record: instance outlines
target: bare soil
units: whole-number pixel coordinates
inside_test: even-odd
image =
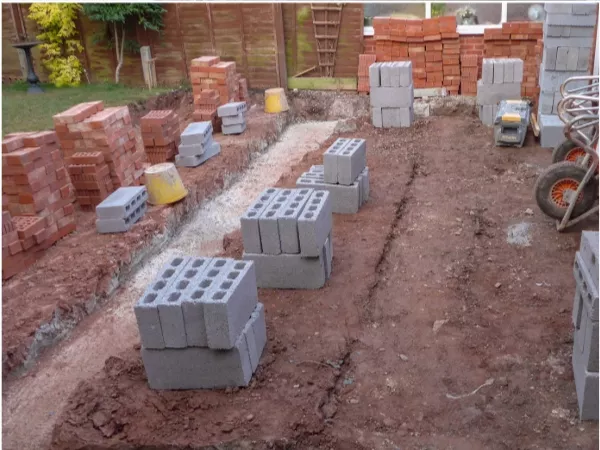
[[[572,336],[570,311],[575,287],[571,267],[579,239],[578,229],[560,235],[534,204],[532,190],[537,174],[550,163],[550,153],[531,142],[522,149],[493,148],[491,130],[481,125],[476,118],[463,115],[459,117],[434,117],[419,121],[411,129],[377,130],[357,119],[358,131],[347,134],[367,138],[372,197],[357,215],[335,215],[333,276],[324,288],[316,291],[260,290],[259,297],[266,307],[268,342],[258,370],[248,388],[213,391],[161,392],[148,389],[137,345],[106,360],[102,372],[79,385],[60,414],[52,439],[52,449],[314,448],[349,449],[591,449],[597,447],[597,423],[579,423],[571,366]],[[293,187],[297,176],[313,164],[319,164],[330,140],[279,179],[278,185]],[[239,257],[242,251],[240,231],[226,237],[224,256]],[[507,240],[509,227],[519,224],[527,237],[518,245]],[[597,221],[582,226],[597,230]],[[38,297],[52,291],[38,290]]]

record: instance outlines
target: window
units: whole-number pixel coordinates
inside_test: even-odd
[[[543,3],[522,3],[509,1],[507,4],[507,21],[542,21],[544,17]]]
[[[502,15],[502,4],[497,2],[491,2],[489,3],[432,3],[432,17],[452,15],[457,16],[457,25],[493,25],[501,23]]]
[[[421,19],[426,18],[426,10],[425,3],[364,3],[364,26],[372,26],[372,21],[373,17],[396,17],[410,19]]]

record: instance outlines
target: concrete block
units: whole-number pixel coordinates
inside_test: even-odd
[[[327,238],[325,242],[324,249],[324,256],[325,266],[326,278],[328,279],[331,277],[332,267],[333,245],[332,247],[332,233]]]
[[[399,87],[409,87],[413,84],[412,69],[412,61],[404,61],[398,63],[400,67],[400,74]]]
[[[582,294],[576,286],[575,292],[572,311],[572,323],[575,328],[580,328],[581,321],[584,309],[585,308],[584,303],[584,299]]]
[[[483,84],[487,85],[489,84],[493,84],[494,76],[494,60],[491,58],[484,58],[482,64],[482,79]]]
[[[175,160],[176,166],[181,167],[196,167],[202,164],[211,158],[219,154],[221,150],[221,145],[217,142],[213,142],[210,148],[205,150],[204,154],[196,156],[186,156],[176,155]]]
[[[567,69],[568,57],[569,51],[569,47],[558,47],[557,50],[557,58],[556,63],[555,70],[560,71],[566,71]]]
[[[324,178],[325,182],[334,184],[338,183],[338,156],[341,151],[350,143],[350,139],[346,138],[339,138],[325,151],[323,159],[324,163]]]
[[[595,2],[589,2],[587,3],[573,3],[572,6],[572,13],[575,15],[595,15],[597,6]]]
[[[242,333],[246,336],[246,340],[253,373],[258,366],[260,358],[266,344],[266,324],[264,312],[264,306],[262,303],[258,303],[250,318],[246,324]]]
[[[313,165],[309,170],[310,173],[324,173],[324,166],[322,165]]]
[[[381,108],[382,114],[382,124],[383,128],[399,128],[401,123],[400,114],[400,108]]]
[[[186,157],[195,157],[200,156],[210,149],[214,143],[211,135],[206,137],[204,141],[194,144],[189,145],[181,144],[178,147],[178,155]]]
[[[569,27],[570,31],[569,35],[572,37],[576,37],[593,38],[594,34],[594,27]]]
[[[358,139],[351,139],[349,143],[337,152],[337,169],[338,173],[337,178],[339,184],[348,185],[353,184],[360,173],[366,166],[366,141],[363,139]]]
[[[390,63],[391,68],[390,71],[390,86],[393,87],[400,87],[401,67],[399,62],[394,62]]]
[[[279,212],[277,217],[282,253],[295,254],[300,253],[300,246],[298,226],[298,220],[306,204],[314,190],[307,188],[301,189],[295,189],[286,207]]]
[[[504,83],[504,76],[505,60],[501,59],[495,59],[493,65],[493,83],[496,84],[500,84]]]
[[[598,261],[599,257],[599,232],[595,231],[583,231],[581,236],[580,247],[580,255],[582,263],[587,269],[597,291],[598,289],[598,283],[599,265]]]
[[[545,21],[550,25],[574,26],[579,27],[594,27],[596,18],[594,15],[577,15],[567,14],[547,13]]]
[[[524,64],[523,60],[519,58],[515,58],[514,60],[513,58],[513,82],[516,83],[522,83],[523,80]]]
[[[210,297],[213,291],[218,287],[219,283],[225,281],[229,269],[235,261],[227,258],[204,258],[202,265],[198,260],[197,274],[194,276],[183,295],[182,306],[187,344],[189,346],[208,347],[208,342],[205,317],[205,300]]]
[[[540,146],[546,148],[554,148],[565,140],[563,129],[564,129],[564,125],[557,115],[539,114],[540,134]]]
[[[571,47],[568,51],[567,58],[567,69],[568,71],[572,71],[577,70],[578,61],[579,57],[579,48],[575,47]]]
[[[222,125],[228,126],[235,125],[246,125],[246,121],[245,114],[243,113],[239,113],[239,114],[231,116],[224,116],[222,119]]]
[[[560,85],[566,81],[569,78],[576,76],[586,75],[588,73],[584,71],[564,72],[548,71],[542,71],[540,74],[540,79],[539,83],[542,92],[550,93],[554,93],[560,91]],[[579,87],[585,85],[585,82],[574,82],[570,84],[570,88]]]
[[[413,105],[414,95],[413,85],[411,84],[410,86],[397,88],[387,87],[375,87],[371,88],[370,97],[370,105],[373,107],[408,107]]]
[[[382,87],[392,87],[392,74],[393,68],[392,63],[389,63],[385,62],[387,63],[382,63],[380,67],[380,83]]]
[[[557,114],[558,109],[558,105],[562,98],[560,91],[554,93],[554,98],[553,103],[552,114]]]
[[[269,188],[264,190],[252,204],[248,208],[240,218],[240,219],[244,250],[250,253],[262,253],[262,249],[259,226],[259,218],[271,202],[275,196],[276,196],[282,191],[277,188]]]
[[[494,122],[498,107],[497,105],[480,105],[479,114],[480,119],[484,125],[492,126]]]
[[[278,216],[281,211],[284,211],[287,204],[292,196],[294,189],[283,189],[277,195],[259,217],[259,227],[262,249],[263,253],[270,254],[281,254],[281,244],[278,223]]]
[[[211,294],[204,299],[204,314],[208,347],[214,349],[231,349],[240,335],[254,310],[258,301],[256,279],[254,264],[250,261],[235,261],[226,267],[226,272],[216,285]]]
[[[261,288],[282,289],[318,289],[324,286],[326,279],[326,262],[323,250],[318,257],[304,257],[300,255],[287,254],[275,255],[243,253],[242,259],[255,262],[257,286]]]
[[[96,226],[97,232],[102,234],[109,233],[114,233],[127,232],[140,218],[144,216],[147,210],[147,206],[146,203],[138,204],[135,210],[129,211],[129,215],[121,219],[96,219]]]
[[[544,4],[544,8],[547,13],[560,14],[571,14],[573,10],[573,5],[569,3],[552,3],[548,2]]]
[[[577,287],[581,294],[584,300],[584,306],[589,312],[590,317],[595,321],[598,321],[598,288],[596,287],[598,283],[597,277],[599,273],[591,274],[588,268],[584,262],[579,251],[576,254],[573,270]]]
[[[246,102],[232,102],[219,106],[217,109],[217,115],[221,118],[228,116],[236,116],[244,113],[247,111],[247,107]]]
[[[370,190],[370,181],[369,168],[365,167],[361,173],[361,183],[360,185],[362,193],[361,192],[362,203],[364,203],[369,200]]]
[[[358,181],[349,186],[326,183],[323,178],[316,173],[312,173],[304,172],[298,179],[296,183],[296,187],[306,187],[321,190],[326,190],[331,194],[332,206],[332,212],[339,214],[354,214],[358,212],[360,205],[360,186]]]
[[[181,144],[187,145],[191,145],[204,142],[207,136],[212,135],[213,130],[212,123],[207,121],[208,122],[194,122],[189,124],[186,128],[181,134]]]
[[[546,38],[551,37],[566,37],[570,36],[570,28],[572,27],[567,26],[549,25],[545,22],[543,31]]]
[[[582,316],[578,327],[575,328],[573,342],[574,340],[573,353],[577,352],[581,354],[580,361],[587,371],[592,372],[599,372],[599,322],[592,320],[587,309],[583,307],[582,312]]]
[[[513,83],[493,84],[491,85],[482,83],[482,80],[478,80],[477,87],[477,105],[496,105],[502,100],[517,99],[521,99],[521,83]]]
[[[556,69],[556,65],[557,53],[558,47],[552,47],[544,46],[543,51],[542,65],[543,69],[547,71]]]
[[[538,110],[540,114],[552,114],[554,107],[554,94],[547,93],[541,92],[539,98],[538,106]]]
[[[333,224],[332,213],[332,204],[329,192],[321,190],[314,190],[310,196],[297,222],[299,239],[300,253],[303,256],[309,256],[318,257],[323,248],[324,244],[332,229]]]
[[[580,420],[598,420],[599,402],[599,382],[600,380],[598,372],[590,372],[586,370],[585,365],[582,360],[582,354],[574,351],[572,358],[572,363],[574,379],[579,409],[579,416]]]
[[[383,121],[382,108],[378,107],[371,107],[371,109],[372,125],[377,128],[381,128],[383,125]]]
[[[246,129],[246,123],[244,122],[240,124],[228,125],[222,124],[221,130],[223,135],[230,135],[239,134],[243,133]]]
[[[380,63],[374,63],[369,66],[369,79],[370,87],[380,87],[381,85],[380,74]]]
[[[592,49],[588,47],[580,47],[579,50],[577,63],[576,68],[576,70],[586,71],[588,70],[591,53]]]
[[[96,207],[96,217],[99,219],[122,219],[128,216],[141,205],[146,203],[148,197],[146,187],[144,186],[134,186],[132,187],[122,187],[113,192]]]
[[[162,297],[168,290],[170,286],[189,262],[190,258],[177,256],[172,259],[162,267],[158,274],[146,289],[134,307],[134,311],[140,335],[142,345],[147,348],[160,349],[166,348],[162,332],[158,310],[158,305]]]
[[[577,47],[592,47],[593,41],[593,36],[575,36],[572,34],[581,34],[577,31],[572,31],[579,29],[576,27],[570,27],[570,32],[571,36],[567,37],[548,37],[544,39],[544,46],[553,47],[568,47],[572,48]]]
[[[513,59],[507,59],[505,60],[504,61],[504,72],[503,83],[512,83],[514,80],[514,74],[515,60]]]
[[[408,107],[406,108],[397,108],[399,109],[400,117],[400,127],[410,127],[414,121],[414,111],[412,107]]]

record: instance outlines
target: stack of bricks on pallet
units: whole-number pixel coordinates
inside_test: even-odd
[[[596,4],[554,3],[546,3],[544,7],[547,13],[543,28],[544,37],[543,42],[543,55],[540,67],[539,81],[540,87],[538,117],[540,128],[542,147],[555,147],[565,139],[563,131],[564,124],[558,117],[558,104],[561,99],[560,87],[568,78],[587,75],[590,71],[590,64],[593,54],[596,14]],[[585,85],[586,81],[576,81],[569,84],[569,89]]]
[[[83,211],[93,211],[94,207],[104,200],[113,190],[113,185],[110,176],[110,171],[104,160],[104,155],[100,152],[79,152],[73,154],[67,167],[68,172],[75,191],[76,198],[80,206]]]
[[[177,146],[180,140],[179,122],[178,115],[172,110],[152,110],[140,120],[142,139],[148,160],[153,164],[165,163],[177,154]]]
[[[503,100],[513,100],[521,98],[521,83],[523,79],[523,60],[516,58],[504,58],[500,59],[492,58],[487,58],[483,60],[482,69],[482,78],[478,81],[477,88],[477,103],[479,107],[479,117],[484,124],[489,126],[493,125],[497,111],[499,102]]]
[[[296,187],[305,187],[329,191],[332,204],[332,212],[340,214],[356,214],[359,209],[369,198],[369,170],[366,164],[366,140],[360,139],[338,138],[327,150],[324,155],[324,165],[312,166],[309,171],[301,174],[296,183]]]
[[[14,230],[3,236],[3,248],[8,248],[8,254],[3,251],[3,279],[8,278],[25,269],[47,248],[76,228],[73,201],[73,189],[65,168],[55,131],[32,133],[19,133],[7,135],[2,143],[2,186],[3,198],[2,205],[3,211],[9,212],[13,222]],[[14,239],[15,235],[13,231],[17,232],[18,241]]]
[[[414,121],[413,103],[414,99],[414,94],[412,74],[412,64],[409,60],[404,62],[374,63],[369,68],[369,77],[371,89],[370,102],[373,126],[386,128],[409,127]]]
[[[574,342],[573,348],[572,363],[580,416],[580,420],[598,420],[599,402],[599,308],[598,296],[599,252],[599,232],[584,231],[581,238],[580,249],[576,254],[574,265],[574,274],[576,282],[576,290],[573,308]]]
[[[221,130],[224,135],[236,134],[240,134],[244,132],[246,128],[246,120],[245,116],[247,109],[247,104],[244,102],[232,102],[218,107],[217,111],[218,115],[222,122]]]
[[[81,152],[99,151],[103,153],[105,161],[109,168],[112,182],[115,188],[139,184],[139,179],[142,175],[144,170],[143,161],[144,155],[143,148],[136,152],[136,136],[131,122],[131,118],[127,107],[118,107],[104,108],[103,102],[97,101],[77,105],[53,117],[55,126],[66,162],[70,164],[70,159],[74,153]]]
[[[186,167],[196,167],[212,157],[220,153],[221,148],[220,144],[214,141],[212,137],[213,127],[212,122],[194,122],[189,125],[181,135],[180,144],[178,148],[179,153],[176,157],[176,165]]]
[[[96,207],[96,226],[98,233],[116,233],[128,231],[146,212],[146,202],[148,197],[146,187],[140,186],[119,188]]]
[[[331,195],[326,191],[307,188],[287,189],[269,188],[262,192],[240,219],[244,248],[243,259],[253,261],[255,265],[257,285],[262,288],[289,289],[320,289],[330,277],[333,252]]]
[[[376,55],[372,54],[359,54],[358,79],[358,87],[357,89],[359,93],[366,93],[370,92],[369,75],[369,67],[376,62]]]
[[[267,340],[264,307],[258,300],[254,262],[219,258],[175,256],[161,270],[134,307],[142,345],[141,353],[149,384],[152,389],[205,389],[247,386],[256,369]]]

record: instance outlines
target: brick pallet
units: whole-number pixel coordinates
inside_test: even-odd
[[[521,86],[523,78],[523,60],[516,58],[484,58],[482,66],[482,77],[477,84],[477,104],[479,108],[479,116],[483,123],[489,126],[493,125],[497,112],[499,102],[503,100],[513,100],[521,98]]]
[[[371,92],[370,101],[372,120],[373,126],[380,128],[394,128],[411,126],[414,120],[413,105],[414,101],[413,74],[412,61],[376,63],[369,67],[369,80]]]
[[[178,115],[172,110],[153,110],[140,119],[140,123],[143,143],[146,155],[151,164],[157,164],[166,162],[175,157],[180,140],[179,121]]]
[[[73,189],[65,168],[55,132],[46,131],[35,133],[20,133],[6,136],[2,144],[3,218],[8,223],[7,227],[3,227],[3,279],[8,278],[25,269],[39,257],[41,252],[72,231],[76,229],[73,202]]]
[[[134,308],[142,345],[141,354],[149,384],[152,389],[205,389],[247,386],[258,365],[267,340],[264,307],[258,300],[255,267],[252,261],[237,261],[232,259],[179,256],[173,258],[164,266],[136,304]]]

